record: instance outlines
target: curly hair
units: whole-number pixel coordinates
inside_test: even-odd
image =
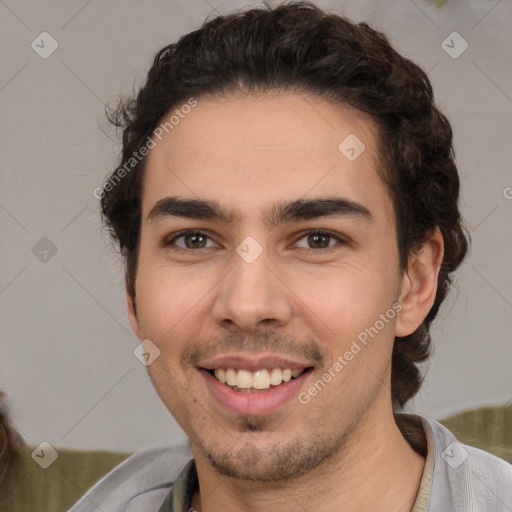
[[[123,130],[120,162],[101,191],[101,212],[106,226],[124,258],[128,291],[134,296],[141,220],[141,198],[145,159],[140,157],[158,126],[173,108],[187,103],[192,98],[276,91],[287,91],[315,95],[328,101],[347,105],[367,114],[376,123],[381,174],[393,201],[401,271],[406,270],[409,256],[419,249],[437,226],[443,235],[445,249],[434,305],[419,328],[409,336],[395,338],[392,359],[391,389],[394,406],[401,407],[417,393],[423,379],[419,364],[429,359],[431,343],[429,329],[450,287],[450,275],[461,263],[468,249],[469,239],[458,208],[459,178],[454,159],[451,128],[447,119],[435,106],[432,87],[427,76],[418,66],[395,51],[385,36],[365,23],[354,23],[339,15],[322,10],[310,2],[300,0],[271,7],[266,3],[260,7],[206,20],[200,28],[183,36],[157,53],[144,85],[135,96],[124,100],[106,114],[112,123]]]

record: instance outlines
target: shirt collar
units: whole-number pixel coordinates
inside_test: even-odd
[[[163,503],[158,512],[188,512],[191,506],[192,495],[199,490],[198,476],[194,459],[192,459],[184,467],[173,484],[170,492]]]
[[[416,417],[421,420],[421,421],[427,444],[427,453],[426,460],[420,483],[418,494],[413,507],[412,512],[428,512],[431,499],[431,491],[434,471],[435,451],[435,442],[432,430],[427,420],[418,416]]]

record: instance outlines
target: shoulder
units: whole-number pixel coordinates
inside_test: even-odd
[[[473,512],[487,512],[491,510],[495,512],[504,512],[512,509],[512,465],[501,459],[489,453],[479,449],[459,442],[451,432],[435,420],[423,418],[425,430],[430,430],[434,445],[434,474],[432,484],[430,512],[445,511],[447,503],[451,503],[453,512],[465,512],[469,510]]]
[[[71,508],[68,512],[95,512],[99,509],[111,512],[125,512],[133,510],[158,510],[173,484],[184,467],[192,458],[189,446],[169,446],[154,449],[142,450],[130,456],[101,479]]]

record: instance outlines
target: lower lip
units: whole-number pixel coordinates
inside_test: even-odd
[[[276,387],[270,388],[266,391],[246,392],[237,391],[222,383],[204,369],[199,370],[205,380],[210,391],[219,402],[228,410],[236,414],[255,415],[267,414],[277,409],[293,397],[298,395],[301,388],[312,371],[311,368],[307,370],[297,378],[291,380]]]

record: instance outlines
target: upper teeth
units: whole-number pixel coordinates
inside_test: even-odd
[[[235,386],[242,389],[267,389],[272,385],[278,385],[283,382],[288,382],[293,378],[298,377],[305,369],[284,369],[276,368],[269,370],[263,369],[253,372],[242,369],[238,370],[231,368],[226,369],[214,369],[214,375],[219,381],[230,386]]]

